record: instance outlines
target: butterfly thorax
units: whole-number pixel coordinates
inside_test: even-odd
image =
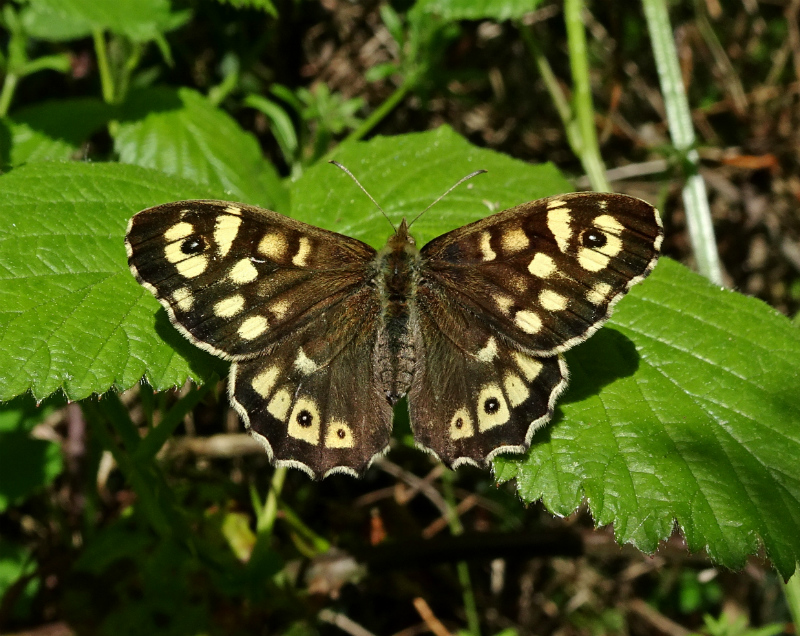
[[[380,387],[390,404],[394,404],[406,394],[411,384],[416,359],[411,338],[411,320],[419,261],[419,251],[413,238],[408,232],[408,223],[404,220],[376,257],[376,283],[380,294],[382,310],[381,329],[376,342],[375,361]]]

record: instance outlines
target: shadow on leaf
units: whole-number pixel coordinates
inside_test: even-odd
[[[155,330],[165,343],[188,362],[191,371],[197,381],[206,382],[212,374],[216,373],[221,377],[226,377],[228,370],[229,364],[221,359],[206,352],[195,346],[179,333],[171,323],[165,310],[161,308],[156,312],[154,324]]]
[[[621,378],[633,375],[639,367],[639,355],[633,342],[626,336],[613,328],[604,327],[586,342],[571,350],[565,354],[570,372],[570,381],[569,388],[560,402],[565,403],[577,402],[599,393],[603,387]]]

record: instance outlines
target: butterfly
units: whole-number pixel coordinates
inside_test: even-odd
[[[394,405],[405,396],[415,443],[454,468],[464,464],[484,465],[500,453],[525,453],[535,431],[550,421],[557,399],[567,387],[568,371],[562,353],[596,333],[625,293],[654,269],[664,233],[657,209],[643,201],[615,193],[564,194],[523,204],[438,236],[419,250],[404,218],[380,251],[356,239],[305,224],[275,212],[244,204],[209,200],[179,201],[149,208],[132,216],[125,236],[129,266],[135,278],[159,300],[176,329],[199,348],[232,362],[228,385],[230,402],[254,437],[262,443],[273,463],[301,469],[316,479],[340,472],[358,476],[389,448]]]

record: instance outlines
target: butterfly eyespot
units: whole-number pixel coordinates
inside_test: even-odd
[[[297,414],[296,419],[297,423],[301,426],[305,427],[309,427],[312,425],[313,417],[309,411],[304,409]]]
[[[205,248],[205,242],[202,237],[190,237],[183,241],[181,245],[181,252],[187,255],[191,255],[201,253]]]
[[[464,425],[463,418],[459,417],[456,421],[454,425],[456,429],[460,429],[463,428]]]
[[[500,401],[495,397],[491,397],[486,399],[484,403],[484,409],[487,414],[493,414],[499,411],[500,407]]]
[[[336,433],[337,437],[340,439],[345,439],[346,436],[346,432],[343,428],[339,428]]]
[[[607,243],[607,238],[605,234],[596,230],[586,230],[581,237],[581,242],[584,247],[598,249],[604,247]]]

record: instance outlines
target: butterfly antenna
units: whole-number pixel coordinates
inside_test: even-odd
[[[353,180],[358,186],[375,205],[380,211],[390,224],[396,233],[397,228],[388,216],[377,202],[352,173],[342,164],[334,160],[329,160],[329,162],[342,170],[353,179]]]
[[[486,169],[480,169],[463,177],[430,204],[413,219],[408,225],[409,229],[412,224],[426,212],[461,184],[470,179],[480,174],[488,172]]]

